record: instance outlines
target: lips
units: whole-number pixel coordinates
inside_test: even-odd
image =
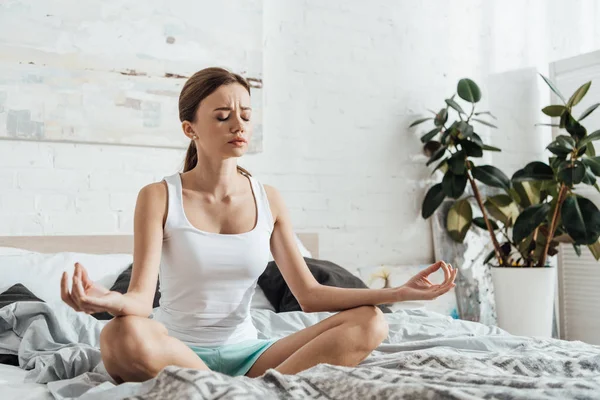
[[[227,143],[239,144],[246,143],[248,142],[244,139],[237,139],[233,140]]]

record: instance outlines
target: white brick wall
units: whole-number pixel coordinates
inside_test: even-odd
[[[600,48],[600,31],[589,28],[600,18],[599,9],[592,1],[463,1],[444,2],[430,1],[296,0],[292,1],[264,0],[264,153],[247,156],[240,162],[261,180],[279,188],[287,202],[297,230],[319,232],[323,257],[351,268],[388,263],[421,263],[433,260],[430,224],[420,218],[420,207],[429,174],[421,158],[417,132],[406,129],[409,122],[428,108],[438,108],[453,91],[457,80],[467,75],[479,82],[487,96],[486,75],[527,67],[543,68],[549,61]],[[143,185],[175,172],[181,165],[183,151],[130,147],[0,141],[0,235],[131,233],[133,209],[137,192]],[[572,18],[570,24],[558,23],[562,16]],[[498,131],[493,135],[508,135],[516,132]],[[515,33],[511,30],[525,26],[529,28]],[[512,8],[523,12],[501,12]]]

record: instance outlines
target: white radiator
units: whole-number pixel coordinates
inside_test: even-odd
[[[593,344],[600,345],[600,262],[596,261],[586,246],[581,246],[582,254],[579,258],[571,245],[562,244],[558,257],[558,298],[559,306],[560,338],[570,340],[579,340]],[[592,86],[581,103],[576,106],[574,114],[577,118],[586,108],[600,100],[600,51],[580,55],[564,60],[557,61],[550,64],[550,77],[567,98],[580,86],[588,81],[592,81]],[[578,185],[575,192],[586,197],[600,207],[600,194],[592,187],[585,185]],[[600,129],[600,108],[593,113],[581,123],[588,128],[588,134]],[[563,130],[553,129],[553,138],[560,134],[568,134]],[[600,141],[594,142],[597,155],[600,155]],[[561,104],[554,94],[552,98],[552,104]]]
[[[600,345],[600,263],[596,261],[587,247],[582,247],[581,257],[577,256],[572,246],[567,244],[561,244],[558,260],[558,283],[560,310],[560,339],[584,341],[591,344]]]

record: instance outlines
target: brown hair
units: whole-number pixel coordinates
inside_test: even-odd
[[[237,83],[241,85],[250,93],[250,85],[242,76],[222,68],[214,67],[210,67],[198,71],[187,80],[182,89],[179,98],[179,117],[181,122],[185,121],[194,122],[196,116],[196,112],[202,100],[214,92],[221,86]],[[187,150],[184,163],[183,172],[191,171],[197,164],[198,160],[195,142],[192,140]],[[250,172],[237,165],[238,172],[250,176]]]

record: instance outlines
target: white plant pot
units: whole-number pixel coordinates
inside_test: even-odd
[[[555,298],[556,267],[537,268],[503,267],[492,267],[492,278],[494,286],[497,320],[498,326],[514,335],[525,336],[531,336],[552,338],[553,314]]]

